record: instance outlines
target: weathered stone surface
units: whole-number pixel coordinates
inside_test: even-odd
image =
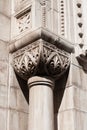
[[[81,130],[86,130],[87,128],[87,112],[76,110],[75,109],[75,114],[74,118],[75,124],[75,128]]]
[[[9,78],[10,82],[10,87],[20,88],[20,86],[17,79],[16,75],[12,66],[13,65],[9,65],[10,70],[9,74],[10,72],[10,80]]]
[[[57,122],[58,124],[58,130],[75,130],[75,124],[74,111],[72,110],[66,110],[68,111],[65,111],[58,113],[57,121],[58,120]]]
[[[82,89],[87,90],[86,86],[87,78],[87,74],[83,71],[84,70],[74,65],[71,65],[72,71],[71,81],[72,83],[73,84],[78,87]]]
[[[0,85],[0,107],[5,108],[9,107],[8,106],[8,90],[7,86]]]
[[[10,35],[10,19],[6,16],[1,13],[0,14],[0,31],[1,29],[0,34],[0,39],[2,39],[4,41],[9,41]],[[4,6],[3,8],[5,9]]]
[[[82,89],[80,89],[76,86],[75,88],[74,86],[74,100],[73,98],[74,103],[74,107],[80,111],[87,112],[87,101],[86,103],[87,99],[87,91],[86,91]]]
[[[5,41],[0,40],[0,60],[3,61],[8,61],[8,54],[9,56],[8,49],[8,42],[3,42]]]
[[[10,111],[9,115],[10,113],[9,117],[10,115],[9,124],[9,130],[15,130],[13,129],[17,130],[21,129],[22,130],[28,130],[28,115],[25,113],[19,112],[14,110],[10,110]]]
[[[7,130],[7,110],[2,108],[0,108],[0,130]]]
[[[58,101],[55,101],[56,103],[58,102],[58,113],[59,111],[61,112],[66,110],[73,109],[74,108],[74,97],[73,96],[74,96],[74,89],[72,85],[71,87],[68,88],[65,88],[65,90],[62,89],[61,90],[59,90],[58,94],[57,93],[58,97],[56,97]],[[64,91],[64,92],[63,92]]]
[[[11,9],[10,3],[11,5],[10,0],[0,0],[0,12],[5,15],[8,16],[10,16],[11,12],[10,8]],[[1,17],[0,16],[0,18],[1,18]]]
[[[54,114],[53,99],[53,95],[54,81],[48,77],[34,76],[35,77],[31,77],[28,81],[28,87],[30,88],[29,99],[29,119],[28,126],[29,124],[29,129],[35,130],[39,129],[37,130],[54,130]]]
[[[20,111],[22,111],[28,113],[28,104],[24,97],[23,93],[22,93],[21,89],[13,88],[11,88],[10,91],[10,108],[13,109]]]
[[[8,79],[8,63],[4,61],[0,61],[0,84],[2,85],[6,85],[7,87]]]

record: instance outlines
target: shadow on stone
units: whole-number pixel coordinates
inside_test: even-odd
[[[17,79],[21,89],[26,100],[29,105],[29,92],[28,88],[27,83],[26,81],[22,79],[15,73]]]
[[[65,74],[61,76],[62,77],[55,82],[54,96],[54,112],[56,116],[55,119],[55,130],[59,129],[58,128],[58,125],[57,116],[60,106],[62,102],[63,97],[66,85],[69,72],[69,69],[68,69]]]
[[[80,54],[80,55],[76,57],[78,62],[81,67],[82,65],[82,68],[86,74],[87,72],[87,49],[85,52],[85,56],[84,54]]]

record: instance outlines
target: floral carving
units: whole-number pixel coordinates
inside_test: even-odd
[[[17,18],[18,28],[20,33],[30,28],[31,28],[31,11],[29,10],[19,16]]]
[[[31,76],[35,75],[36,73],[39,62],[40,57],[39,54],[39,50],[37,49],[39,49],[38,45],[34,46],[33,45],[33,44],[29,46],[28,46],[26,51],[26,46],[25,48],[20,50],[13,54],[14,58],[13,65],[15,70],[19,76],[26,80],[27,79]]]
[[[49,43],[42,40],[38,40],[37,42],[32,43],[24,48],[20,50],[19,50],[13,54],[14,58],[14,60],[13,65],[15,70],[18,74],[21,77],[26,80],[30,77],[34,75],[38,75],[37,74],[41,75],[45,74],[45,75],[53,77],[55,79],[59,77],[65,72],[68,67],[70,62],[69,61],[69,54],[64,51],[59,49],[55,46]]]

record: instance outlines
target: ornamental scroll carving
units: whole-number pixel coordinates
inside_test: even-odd
[[[14,69],[19,76],[26,80],[30,77],[39,74],[37,75],[42,75],[46,74],[45,75],[53,77],[54,79],[58,78],[66,71],[69,66],[70,62],[69,58],[69,54],[66,52],[57,48],[56,46],[42,40],[39,40],[35,42],[30,44],[27,46],[13,53],[13,65]]]

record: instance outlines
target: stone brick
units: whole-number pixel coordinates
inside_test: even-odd
[[[79,87],[74,87],[74,107],[79,110],[82,111],[87,112],[87,91],[85,91],[81,89],[77,88]]]
[[[3,16],[1,12],[0,15],[0,31],[1,29],[0,34],[0,39],[2,39],[4,41],[9,41],[10,35],[9,36],[10,32],[10,19],[4,15]],[[4,8],[4,7],[3,6],[3,8]]]
[[[6,109],[1,109],[0,107],[0,130],[7,130],[7,113]]]
[[[77,111],[76,109],[75,114],[75,119],[74,117],[75,123],[75,128],[79,130],[86,130],[87,128],[87,112],[79,111],[80,110]]]
[[[10,0],[0,0],[0,12],[1,12],[6,15],[9,16],[10,16],[10,12],[11,14],[10,9]]]
[[[58,115],[58,119],[57,117],[58,121],[57,124],[58,122],[58,130],[75,130],[75,126],[74,115],[74,111],[72,110],[67,110],[69,111],[60,112]]]
[[[9,56],[8,52],[8,48],[7,50],[8,46],[8,43],[6,42],[4,42],[0,40],[0,60],[3,61],[8,61],[8,54]]]
[[[8,66],[7,62],[3,61],[0,61],[0,84],[3,85],[7,86],[8,80]]]
[[[8,90],[6,86],[4,86],[0,85],[0,106],[6,108],[7,108],[8,104],[7,105],[8,101]]]
[[[9,119],[10,123],[9,126],[9,130],[20,130],[18,129],[23,130],[28,130],[28,115],[25,113],[19,112],[12,110],[11,109],[9,115],[10,113],[10,121]]]
[[[10,108],[13,109],[20,111],[22,111],[28,113],[28,104],[21,90],[22,89],[12,88],[10,90]]]

